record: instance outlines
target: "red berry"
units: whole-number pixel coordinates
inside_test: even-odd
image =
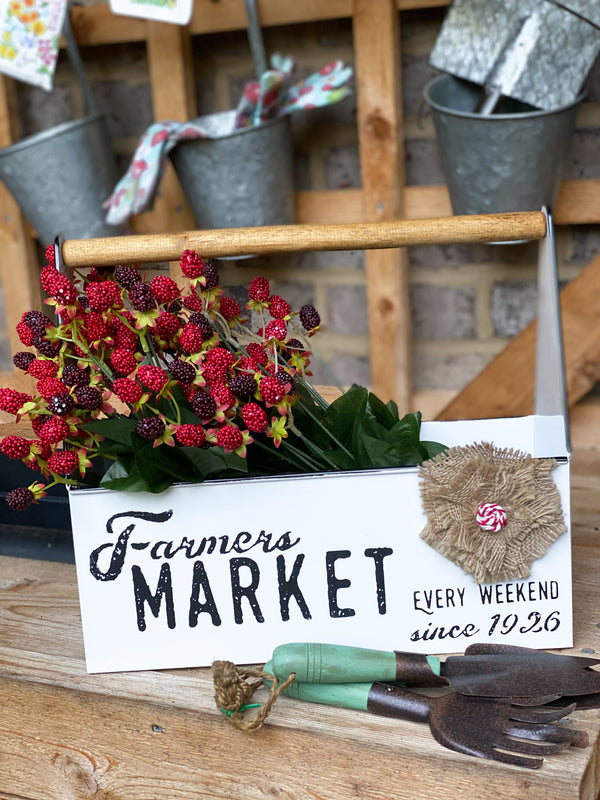
[[[32,400],[31,396],[25,393],[19,392],[10,388],[0,388],[0,410],[12,414],[16,415],[21,407],[26,403]]]
[[[220,301],[219,310],[222,316],[229,322],[240,315],[241,311],[241,308],[238,302],[227,296],[221,296]]]
[[[47,444],[55,444],[63,440],[69,433],[69,426],[63,419],[58,416],[53,416],[44,424],[39,433],[40,440]]]
[[[134,355],[130,350],[122,349],[115,349],[110,357],[110,363],[117,373],[124,376],[128,375],[136,369],[137,361]]]
[[[65,395],[69,394],[68,388],[60,379],[49,377],[44,377],[37,381],[36,386],[37,391],[44,400],[48,401],[53,397],[57,395]]]
[[[108,280],[89,283],[86,289],[86,295],[89,301],[89,306],[92,311],[105,311],[111,308],[121,306],[121,300],[120,289],[114,281]]]
[[[41,358],[35,358],[31,362],[27,370],[29,374],[38,379],[48,377],[55,378],[58,372],[58,364],[53,360]]]
[[[251,300],[265,303],[268,301],[270,294],[270,290],[269,283],[266,278],[259,276],[251,280],[249,287],[249,296]]]
[[[217,435],[217,445],[223,448],[227,452],[233,452],[243,444],[243,436],[241,431],[235,426],[230,424],[226,424],[219,428]]]
[[[261,433],[265,431],[268,423],[266,411],[256,403],[248,403],[241,409],[241,415],[245,425],[251,431]]]
[[[194,291],[187,295],[182,298],[184,307],[193,311],[202,312],[203,308],[203,302],[201,297]]]
[[[164,275],[160,275],[152,278],[150,282],[151,289],[155,297],[159,303],[171,303],[179,297],[180,292],[179,288],[174,280],[168,276]]]
[[[53,298],[64,305],[70,305],[76,302],[77,296],[77,290],[70,280],[63,274],[55,272],[55,276],[52,280],[52,282],[48,292]]]
[[[99,342],[105,339],[109,334],[110,329],[105,320],[101,311],[95,310],[86,313],[84,320],[84,335],[88,343]]]
[[[143,392],[142,387],[134,380],[127,378],[117,378],[113,383],[112,392],[122,401],[129,404],[134,404],[138,402],[142,396]]]
[[[201,351],[204,338],[202,331],[198,326],[188,322],[183,328],[180,335],[179,343],[183,350],[189,354],[197,353]]]
[[[65,476],[71,474],[74,470],[78,468],[79,462],[77,454],[71,450],[58,450],[49,458],[47,464],[50,471],[57,474]]]
[[[139,367],[137,373],[138,380],[146,387],[157,393],[161,391],[161,390],[168,381],[168,376],[165,371],[154,365],[146,364]]]
[[[268,362],[268,356],[263,346],[257,343],[251,343],[246,346],[246,351],[250,357],[256,361],[260,365],[266,366]]]
[[[282,319],[290,314],[291,309],[289,303],[279,296],[277,294],[270,297],[268,302],[270,315],[275,319]]]
[[[285,322],[281,319],[274,319],[266,325],[264,332],[265,338],[268,340],[284,341],[287,335],[287,328]]]
[[[191,279],[199,278],[203,273],[204,263],[194,250],[186,249],[182,254],[180,260],[180,266],[184,275]]]
[[[181,326],[181,323],[179,319],[175,314],[168,312],[162,312],[158,318],[155,321],[154,327],[159,336],[167,338],[173,337],[179,330]]]
[[[211,394],[214,398],[218,406],[230,408],[235,405],[236,399],[235,395],[231,392],[226,384],[222,383],[217,383],[211,387]]]
[[[191,447],[200,447],[205,443],[206,435],[204,428],[200,425],[196,424],[182,424],[177,430],[175,435],[178,442],[184,446]]]
[[[150,287],[154,295],[159,303],[171,303],[179,297],[179,288],[173,279],[166,275],[156,275],[150,282]]]
[[[9,458],[17,460],[25,458],[29,454],[31,447],[31,442],[28,440],[16,435],[8,435],[0,443],[0,452]]]
[[[285,397],[286,393],[286,389],[284,385],[274,377],[266,375],[261,378],[259,386],[260,393],[267,407],[275,405]]]
[[[34,333],[25,322],[21,321],[16,325],[16,331],[19,337],[20,342],[25,346],[31,346],[33,343],[35,335]]]
[[[131,330],[125,325],[123,323],[119,323],[114,330],[114,338],[116,347],[120,349],[125,349],[135,351],[138,349],[139,339],[135,332]]]

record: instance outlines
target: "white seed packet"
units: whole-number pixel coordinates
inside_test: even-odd
[[[193,0],[110,0],[110,7],[113,13],[126,16],[137,17],[181,25],[187,25],[190,21],[193,5]]]

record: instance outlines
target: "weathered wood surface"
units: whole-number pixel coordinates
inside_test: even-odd
[[[536,326],[535,320],[510,341],[506,348],[459,393],[439,414],[439,419],[471,419],[519,416],[533,413],[535,364]],[[598,309],[600,302],[600,257],[596,257],[580,274],[561,290],[560,299],[565,361],[565,372],[568,402],[571,407],[588,393],[600,379],[600,328],[598,324]]]
[[[253,735],[237,732],[215,708],[210,669],[154,671],[90,676],[85,671],[75,575],[73,566],[0,557],[0,794],[2,800],[56,800],[94,797],[98,800],[209,798],[251,800],[271,796],[290,800],[363,798],[373,800],[504,797],[596,800],[600,789],[600,711],[581,711],[573,713],[571,723],[590,732],[591,747],[549,757],[540,771],[531,771],[460,755],[437,745],[424,725],[371,716],[367,713],[316,706],[281,697],[263,729]],[[600,431],[598,406],[581,405],[573,413],[572,507],[574,564],[575,654],[586,647],[600,653],[600,550],[598,540],[600,501]]]

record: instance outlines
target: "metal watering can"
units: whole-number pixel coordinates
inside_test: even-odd
[[[110,194],[118,176],[116,160],[111,145],[105,116],[98,111],[85,75],[82,62],[70,25],[69,15],[67,10],[63,31],[65,37],[67,53],[83,91],[87,115],[83,118],[64,123],[50,129],[25,138],[0,150],[0,176],[36,233],[41,244],[51,243],[58,234],[66,238],[91,238],[117,235],[124,232],[125,226],[110,225],[105,222],[102,204]]]
[[[205,229],[251,227],[292,224],[294,220],[294,192],[293,151],[290,122],[287,116],[277,117],[261,124],[233,130],[235,109],[199,117],[194,121],[206,128],[214,138],[205,138],[180,143],[170,152],[170,157],[199,227]],[[255,73],[259,77],[267,68],[263,42],[254,0],[246,0],[249,40],[254,62]]]

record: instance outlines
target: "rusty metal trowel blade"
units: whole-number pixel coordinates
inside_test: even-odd
[[[562,696],[590,695],[600,693],[600,673],[592,668],[600,663],[599,659],[592,659],[576,656],[563,655],[517,647],[500,646],[491,644],[468,648],[463,656],[451,656],[443,663],[442,672],[455,690],[464,694],[491,697],[531,698],[544,703]]]
[[[496,93],[547,111],[567,106],[579,98],[588,75],[600,51],[600,30],[585,19],[548,0],[454,0],[447,14],[430,55],[429,63],[435,68],[480,85],[491,94]]]

